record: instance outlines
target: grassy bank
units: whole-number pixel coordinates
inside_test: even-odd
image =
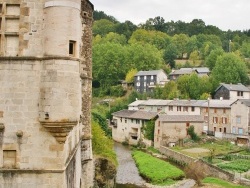
[[[133,157],[136,163],[139,170],[140,175],[150,181],[150,183],[160,185],[167,185],[174,184],[175,180],[179,180],[184,178],[185,176],[183,171],[177,168],[169,163],[154,157],[141,151],[136,150],[132,152]]]
[[[246,188],[246,186],[238,185],[233,184],[223,180],[216,178],[210,177],[208,177],[204,179],[203,178],[202,183],[217,185],[224,188],[224,187],[227,188]]]
[[[117,165],[116,155],[113,149],[113,141],[106,136],[104,131],[101,129],[100,125],[96,122],[92,121],[92,135],[93,133],[92,141],[93,151],[95,155],[103,157],[107,159],[113,163],[115,165]]]

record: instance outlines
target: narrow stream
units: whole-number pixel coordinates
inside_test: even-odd
[[[123,146],[122,144],[116,143],[115,144],[114,148],[117,155],[118,165],[116,179],[116,188],[144,188],[143,184],[146,182],[140,177],[140,176],[137,168],[133,159],[131,155],[131,151],[128,146]]]

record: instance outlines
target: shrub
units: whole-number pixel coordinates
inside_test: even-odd
[[[200,139],[196,133],[194,131],[194,126],[193,125],[191,126],[187,129],[188,134],[190,135],[191,139],[195,141],[199,141]]]
[[[110,95],[116,97],[120,97],[124,95],[126,91],[123,89],[122,85],[118,85],[116,86],[112,86],[110,89]]]

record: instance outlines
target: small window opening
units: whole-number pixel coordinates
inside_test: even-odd
[[[74,56],[75,54],[75,46],[76,42],[74,41],[69,41],[69,55]]]

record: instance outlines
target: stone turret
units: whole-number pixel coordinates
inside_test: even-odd
[[[0,56],[0,173],[0,187],[35,187],[39,185],[43,187],[73,188],[88,187],[92,186],[93,169],[91,141],[90,109],[91,105],[92,61],[92,51],[91,46],[92,34],[91,30],[93,19],[93,5],[87,0],[42,0],[38,1],[30,0],[2,0],[0,4]]]

